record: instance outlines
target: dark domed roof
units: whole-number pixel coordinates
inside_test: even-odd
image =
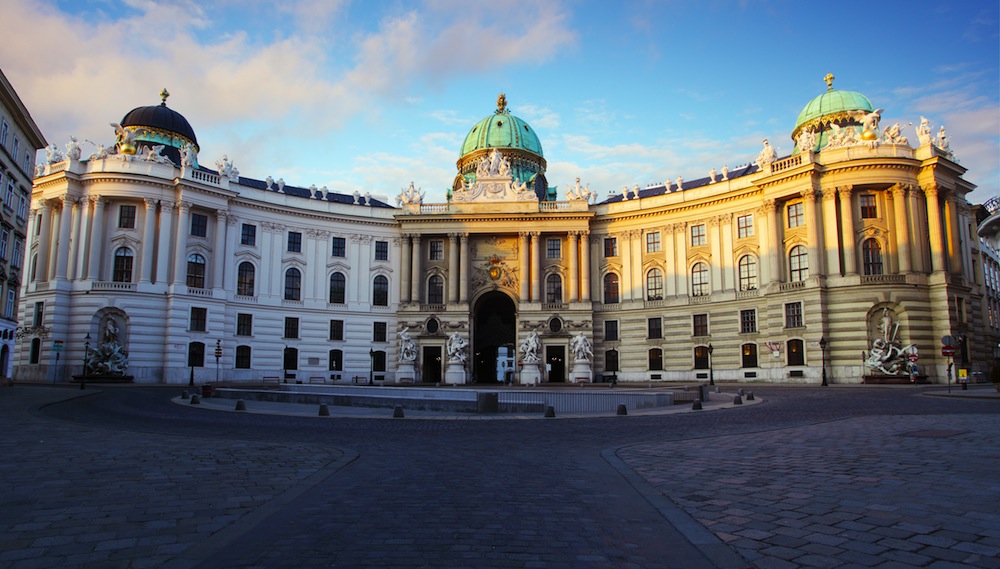
[[[165,90],[161,94],[163,101],[160,105],[139,107],[132,110],[126,114],[120,123],[122,127],[143,127],[166,134],[171,134],[189,140],[196,148],[198,145],[196,136],[192,127],[184,116],[165,106]]]

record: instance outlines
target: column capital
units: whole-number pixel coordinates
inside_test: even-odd
[[[853,185],[847,185],[845,186],[840,186],[836,187],[837,192],[839,193],[842,199],[850,199],[851,195],[853,191]]]
[[[176,203],[176,209],[181,213],[188,213],[192,207],[191,202],[182,200]]]
[[[802,198],[812,198],[815,200],[819,195],[814,188],[806,188],[801,191],[800,194]]]
[[[449,241],[454,242],[459,238],[460,234],[458,233],[448,233],[447,235],[449,239]]]
[[[829,187],[821,189],[824,201],[832,200],[837,196],[838,192],[837,188],[832,188]]]
[[[777,202],[773,199],[770,198],[763,200],[761,208],[762,207],[765,212],[771,213],[776,211],[777,207]]]
[[[152,198],[148,197],[144,199],[145,208],[148,210],[155,208],[159,204],[159,200]]]
[[[225,220],[228,215],[228,210],[226,209],[217,209],[216,212],[216,216],[217,220],[221,222]]]

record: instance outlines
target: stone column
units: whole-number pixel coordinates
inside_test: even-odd
[[[734,243],[733,213],[725,213],[720,216],[722,241],[721,253],[719,263],[721,267],[722,281],[721,290],[735,290],[737,287],[736,282],[737,278],[736,271],[733,264],[735,260],[733,257],[734,252],[733,241]]]
[[[840,198],[841,218],[843,226],[842,240],[844,251],[844,273],[847,275],[856,275],[858,272],[858,260],[856,250],[855,219],[852,196],[853,190],[853,186],[844,186],[836,188]]]
[[[401,258],[400,262],[401,274],[400,279],[401,303],[409,303],[411,299],[410,283],[412,263],[411,258],[412,256],[410,234],[403,234],[401,237]]]
[[[186,284],[186,275],[187,251],[188,235],[190,231],[190,215],[191,203],[182,201],[177,204],[178,218],[176,237],[174,252],[174,271],[172,283],[177,284]]]
[[[287,249],[287,245],[286,226],[279,224],[271,224],[272,235],[270,252],[271,270],[264,276],[270,280],[269,287],[270,293],[282,300],[284,299],[284,287],[286,267],[282,266],[283,250]]]
[[[542,267],[541,252],[541,245],[540,232],[531,232],[531,246],[532,250],[531,269],[531,300],[535,302],[542,302],[541,291],[541,281],[540,276]]]
[[[712,293],[723,291],[723,261],[721,232],[720,227],[722,216],[713,216],[708,220],[709,230],[708,238],[711,251],[711,289]]]
[[[633,265],[631,268],[631,283],[632,298],[640,301],[644,299],[645,282],[642,261],[643,258],[642,253],[643,249],[642,244],[642,230],[635,229],[629,231],[629,243],[632,250],[632,255]]]
[[[575,231],[569,231],[568,236],[568,288],[566,296],[568,302],[575,302],[579,300],[579,294],[578,290],[579,276],[578,256],[579,250],[579,232]]]
[[[935,184],[924,188],[927,203],[928,233],[932,262],[932,271],[935,272],[943,271],[947,268],[945,255],[946,251],[945,247],[942,214],[939,199],[939,189]]]
[[[155,245],[156,213],[157,204],[155,199],[145,198],[144,203],[143,234],[143,239],[141,253],[141,266],[139,282],[146,283],[151,283],[153,278],[153,261]]]
[[[77,259],[75,265],[75,278],[79,280],[86,278],[87,268],[87,254],[90,248],[89,245],[90,229],[93,222],[93,209],[92,211],[90,200],[86,198],[81,198],[80,203],[80,222],[77,234],[77,246],[76,251]],[[31,235],[30,231],[33,229],[29,228],[29,233]]]
[[[79,251],[83,248],[80,239],[80,231],[84,210],[82,206],[83,199],[73,199],[72,213],[71,234],[70,240],[71,246],[69,256],[69,262],[67,270],[67,278],[70,280],[75,280],[78,266]]]
[[[169,283],[169,270],[171,266],[170,259],[170,248],[174,217],[173,214],[174,204],[167,202],[160,202],[160,226],[158,234],[157,247],[157,253],[156,272],[155,282],[160,283]]]
[[[675,244],[677,248],[677,255],[674,270],[676,277],[678,295],[683,294],[689,296],[691,292],[688,288],[688,272],[686,251],[688,236],[686,223],[679,223],[675,225]]]
[[[421,236],[415,233],[412,237],[412,253],[410,262],[412,263],[410,288],[411,300],[414,302],[422,302],[421,289],[420,285],[422,278],[422,262]]]
[[[235,293],[236,289],[236,276],[238,268],[235,258],[235,252],[237,236],[240,234],[239,219],[234,215],[227,215],[226,222],[226,235],[224,257],[223,262],[226,268],[224,272],[223,287],[225,290]]]
[[[955,192],[951,191],[945,195],[944,205],[946,209],[946,216],[945,220],[947,231],[947,249],[951,274],[959,277],[963,276],[964,271],[963,266],[963,252],[961,248],[961,243],[962,239],[960,233],[962,230],[963,225],[960,221],[959,209]]]
[[[622,267],[619,286],[619,292],[621,303],[632,300],[633,296],[633,266],[635,263],[632,258],[631,231],[624,231],[618,234],[618,238],[620,247],[619,253],[621,257]]]
[[[812,187],[801,192],[803,198],[807,237],[808,242],[809,270],[809,275],[818,275],[823,273],[822,252],[822,246],[819,229],[820,220],[817,211],[816,203],[817,193]]]
[[[468,302],[468,285],[470,277],[469,233],[462,233],[460,237],[461,248],[460,252],[459,277],[459,302],[463,303]]]
[[[928,264],[929,252],[927,248],[927,239],[920,231],[912,230],[911,235],[911,245],[912,271],[926,273],[931,272]],[[926,207],[922,207],[920,202],[923,191],[918,187],[910,185],[907,197],[907,210],[912,218],[912,228],[927,227],[926,214]]]
[[[591,298],[591,292],[590,288],[591,280],[591,268],[590,257],[591,253],[590,240],[590,234],[586,231],[582,231],[580,241],[582,248],[580,253],[581,267],[579,272],[580,276],[580,300],[583,302],[590,302]]]
[[[455,303],[458,301],[458,291],[461,279],[458,263],[458,234],[452,233],[448,233],[448,302]]]
[[[359,288],[359,301],[370,305],[372,301],[372,293],[374,276],[371,270],[373,255],[373,238],[369,235],[364,235],[360,237],[360,248],[362,252],[360,256],[359,275],[359,285],[355,288]],[[414,250],[419,252],[419,237],[414,244]],[[419,298],[419,288],[415,288],[413,292],[415,298]],[[419,265],[419,253],[414,255],[414,262]],[[418,269],[413,272],[419,274]]]
[[[272,252],[273,248],[274,234],[273,225],[269,222],[261,222],[261,229],[262,234],[260,247],[261,257],[258,269],[255,274],[255,291],[258,295],[263,297],[272,295],[271,282],[271,274],[280,271],[280,258],[276,267]]]
[[[822,190],[822,216],[824,227],[824,237],[826,248],[826,275],[838,276],[842,274],[840,259],[840,240],[838,237],[838,229],[836,219],[836,198],[837,190],[834,188],[826,188]]]
[[[50,200],[42,200],[38,215],[40,227],[36,239],[39,244],[39,252],[36,267],[36,282],[46,282],[49,278],[48,266],[53,247],[51,235],[51,223],[52,209]]]
[[[55,276],[56,279],[65,280],[68,274],[68,263],[70,251],[70,242],[73,200],[67,196],[62,197],[62,206],[59,218],[59,230],[57,248],[58,246]]]
[[[316,255],[316,247],[317,231],[313,229],[309,229],[303,232],[305,237],[304,260],[304,267],[302,267],[302,301],[313,300],[317,298],[316,272],[314,260]],[[324,297],[327,295],[318,295]]]
[[[779,203],[772,199],[764,200],[763,210],[766,214],[766,222],[762,232],[768,242],[768,246],[765,250],[767,271],[764,275],[765,281],[771,283],[780,283],[781,268],[784,257],[784,249],[780,237],[780,231],[783,221],[779,211]]]
[[[104,233],[105,203],[100,196],[94,196],[90,198],[93,212],[93,223],[90,241],[90,255],[88,273],[88,277],[93,280],[98,281],[102,280],[102,276],[100,272],[101,262],[105,254],[105,245],[106,239]]]
[[[520,301],[525,302],[530,301],[529,293],[530,275],[530,260],[529,241],[530,233],[522,231],[519,235],[520,287]]]
[[[213,260],[212,265],[212,289],[220,289],[223,287],[226,260],[225,249],[227,222],[226,224],[228,212],[224,209],[219,209],[216,213],[215,236],[212,256]]]
[[[895,239],[898,258],[898,272],[902,274],[908,273],[912,271],[909,219],[907,203],[908,186],[897,184],[890,188],[893,198],[893,208],[895,216]]]

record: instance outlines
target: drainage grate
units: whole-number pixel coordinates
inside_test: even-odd
[[[971,432],[967,430],[921,430],[904,433],[902,433],[901,436],[928,438],[946,438],[965,434]]]

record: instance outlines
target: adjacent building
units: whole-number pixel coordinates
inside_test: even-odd
[[[134,109],[121,120],[115,144],[84,159],[58,156],[42,166],[35,181],[22,317],[49,332],[46,336],[26,330],[17,355],[16,378],[27,381],[63,381],[81,373],[86,355],[90,372],[123,373],[146,383],[275,378],[304,382],[519,382],[527,343],[537,338],[543,382],[698,380],[856,383],[902,377],[944,382],[949,361],[939,350],[944,335],[955,339],[955,361],[969,369],[985,369],[995,356],[984,343],[988,327],[976,221],[965,196],[972,190],[942,128],[935,134],[923,116],[915,133],[879,123],[879,113],[863,94],[835,89],[828,75],[828,88],[807,104],[788,132],[795,144],[792,155],[779,157],[767,140],[753,163],[701,166],[704,176],[624,189],[600,200],[581,179],[559,187],[548,181],[541,133],[513,114],[502,94],[493,111],[471,128],[460,150],[447,203],[425,203],[423,191],[410,185],[391,204],[360,191],[347,195],[243,176],[226,156],[209,168],[199,164],[197,136],[185,118],[165,104]],[[590,374],[582,377],[575,361],[582,358]],[[105,369],[93,368],[98,349]],[[65,345],[60,363],[54,342]]]
[[[12,376],[12,364],[17,334],[18,312],[27,238],[27,224],[36,150],[46,147],[47,142],[25,106],[4,74],[0,69],[0,195],[3,201],[0,210],[0,381],[8,381]],[[42,329],[35,329],[34,333],[40,337],[46,332]]]

